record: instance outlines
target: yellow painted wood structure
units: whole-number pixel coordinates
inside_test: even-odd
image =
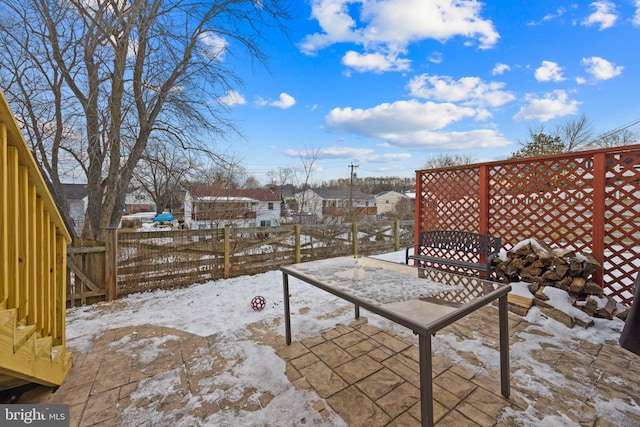
[[[0,89],[0,391],[30,382],[53,386],[61,384],[72,365],[72,354],[65,349],[66,271],[66,251],[71,237],[5,98],[4,94]]]

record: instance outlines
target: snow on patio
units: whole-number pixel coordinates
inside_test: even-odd
[[[277,270],[261,274],[211,282],[169,291],[157,291],[131,295],[118,301],[71,309],[67,313],[67,341],[69,349],[84,354],[90,350],[95,338],[116,328],[146,325],[163,326],[203,337],[215,336],[215,349],[233,362],[224,372],[206,380],[212,383],[211,394],[203,396],[186,396],[188,404],[178,409],[182,425],[195,425],[191,413],[206,403],[235,396],[239,398],[248,388],[255,391],[256,402],[261,394],[267,393],[275,397],[260,409],[248,411],[233,409],[216,411],[206,418],[205,425],[347,425],[342,419],[325,405],[328,412],[321,416],[314,403],[323,400],[312,391],[295,388],[285,374],[285,361],[269,346],[255,340],[256,324],[262,334],[284,335],[283,315],[282,274]],[[527,409],[521,411],[509,406],[500,415],[512,425],[574,425],[567,415],[540,415],[529,395],[553,400],[557,387],[576,389],[594,403],[596,416],[603,416],[618,425],[631,425],[624,413],[640,414],[640,397],[632,393],[626,398],[607,396],[587,384],[576,380],[580,375],[565,375],[550,364],[538,362],[534,355],[543,349],[551,347],[558,351],[575,349],[583,342],[598,344],[613,340],[617,342],[623,321],[595,319],[595,326],[585,329],[579,327],[571,329],[545,316],[534,306],[524,319],[531,324],[510,343],[512,394],[525,401]],[[292,297],[292,332],[294,341],[315,337],[339,323],[348,324],[354,319],[351,305],[325,292],[290,277],[290,290]],[[472,334],[475,338],[462,340],[453,333],[440,333],[433,338],[434,354],[445,357],[468,371],[499,370],[498,350],[483,343],[483,338]],[[177,380],[177,373],[170,371],[139,382],[131,396],[140,399],[152,400],[172,393],[172,386]],[[153,361],[161,351],[160,346],[172,342],[171,334],[160,337],[150,337],[140,341],[136,349],[140,362]],[[153,425],[163,425],[168,413],[135,407],[123,410],[123,420],[131,424],[144,420]],[[369,324],[395,333],[400,336],[413,337],[412,332],[365,311]],[[265,297],[267,305],[263,311],[253,311],[249,303],[256,294]],[[485,365],[485,369],[471,364],[460,353],[475,354]],[[378,256],[389,261],[404,262],[404,251]],[[604,380],[623,388],[627,380],[622,377],[609,377]],[[129,338],[125,336],[112,344],[125,347]],[[512,284],[515,292],[523,292],[525,284]],[[204,372],[210,367],[210,361],[202,360]],[[215,388],[214,384],[225,384],[225,391]],[[562,297],[558,296],[557,303],[551,302],[563,307]],[[518,390],[527,390],[527,397]]]

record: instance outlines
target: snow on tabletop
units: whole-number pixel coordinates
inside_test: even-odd
[[[340,285],[351,295],[380,304],[424,298],[446,292],[455,292],[465,289],[461,286],[454,286],[427,280],[423,278],[385,269],[378,267],[359,265],[356,258],[335,258],[327,260],[298,264],[295,268],[304,273],[309,274],[326,283]]]

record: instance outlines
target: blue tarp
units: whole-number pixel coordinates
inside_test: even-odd
[[[174,220],[174,218],[173,214],[167,213],[161,213],[163,214],[158,214],[153,220],[153,222],[170,222]]]

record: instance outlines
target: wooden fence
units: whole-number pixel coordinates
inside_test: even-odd
[[[640,267],[640,145],[568,153],[543,157],[477,164],[452,168],[417,171],[417,186],[415,230],[447,229],[478,232],[501,237],[503,248],[509,249],[522,240],[535,237],[553,246],[592,253],[602,266],[594,275],[594,279],[604,288],[606,293],[622,302],[630,303],[633,298],[631,287]]]
[[[398,250],[413,243],[413,221],[396,221],[389,223],[363,223],[305,226],[299,224],[279,227],[231,228],[208,230],[180,230],[116,233],[115,229],[106,234],[113,243],[102,246],[70,248],[68,252],[70,283],[67,299],[70,305],[82,305],[112,299],[129,294],[148,290],[174,288],[206,281],[261,273],[278,269],[281,265],[351,254],[368,255]],[[116,244],[117,238],[117,257],[111,255]],[[115,276],[117,258],[117,282]]]

